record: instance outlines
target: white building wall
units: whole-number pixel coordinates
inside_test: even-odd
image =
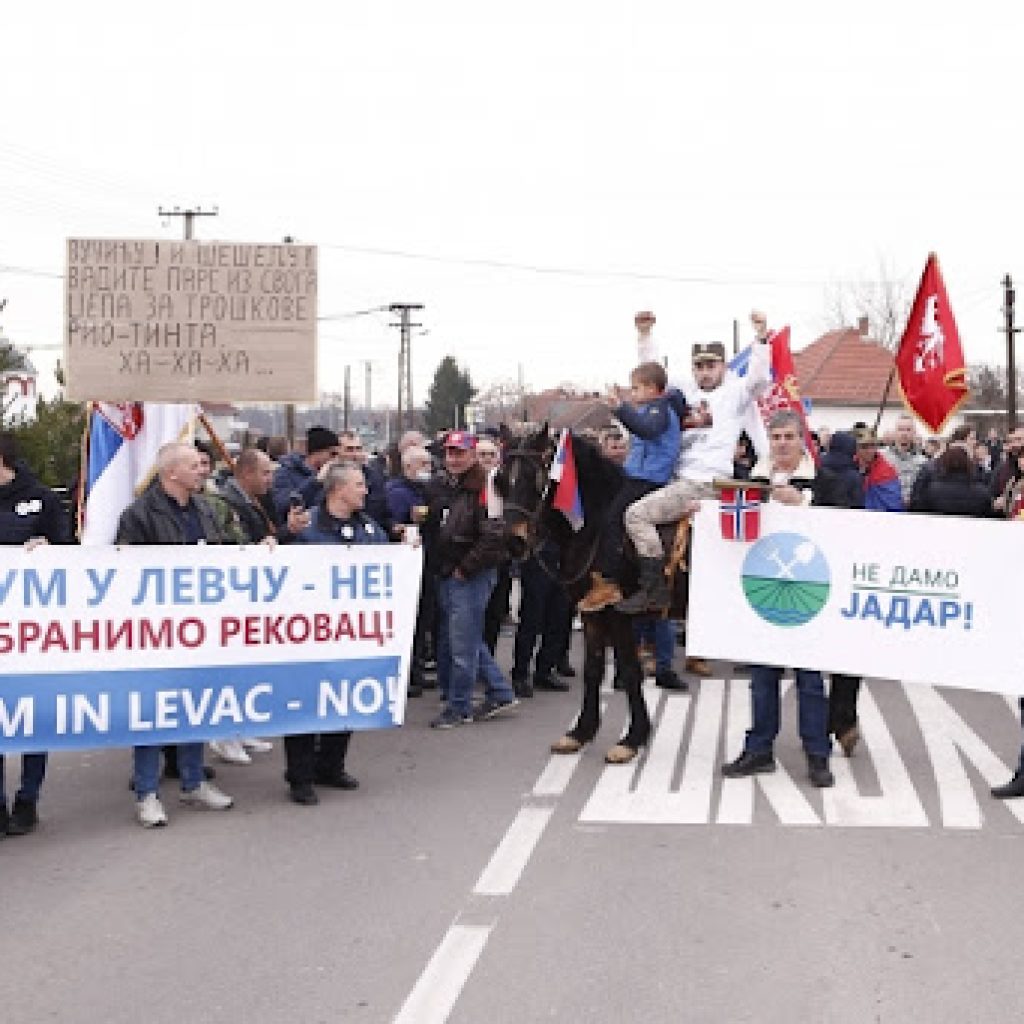
[[[873,427],[877,415],[878,405],[860,406],[813,405],[809,420],[812,431],[822,427],[827,427],[833,431],[840,430],[849,430],[855,422],[864,422]],[[894,430],[897,421],[906,411],[898,395],[891,396],[885,410],[879,429],[881,434]],[[957,412],[947,424],[943,433],[947,433],[962,422],[963,416]],[[919,435],[923,437],[930,435],[927,427],[918,421],[917,426]]]

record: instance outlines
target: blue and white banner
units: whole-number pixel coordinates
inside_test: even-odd
[[[421,550],[407,546],[292,545],[276,547],[165,547],[8,549],[0,573],[0,753],[185,742],[241,735],[267,735],[392,727],[402,723],[421,572]]]
[[[1024,694],[1024,649],[1014,643],[1021,631],[1021,607],[1015,595],[1014,567],[1024,563],[1024,527],[1014,522],[792,506],[771,502],[763,506],[760,538],[752,543],[722,540],[717,503],[704,501],[694,521],[686,652],[695,656],[833,672],[1011,694]]]

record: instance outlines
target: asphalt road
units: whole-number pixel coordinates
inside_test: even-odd
[[[736,752],[746,706],[744,681],[722,664],[718,679],[697,684],[691,698],[650,689],[658,738],[637,767],[605,768],[600,755],[616,739],[623,712],[619,695],[609,693],[605,729],[581,757],[551,759],[546,747],[573,718],[579,694],[540,694],[507,718],[437,734],[425,726],[437,706],[433,693],[413,703],[404,729],[356,736],[348,763],[363,785],[357,793],[322,792],[319,808],[301,808],[286,800],[280,745],[248,767],[219,766],[219,783],[236,798],[236,808],[222,814],[181,809],[165,783],[170,828],[145,832],[134,823],[126,751],[71,754],[53,757],[36,835],[0,842],[0,961],[4,969],[3,1024],[28,1022],[339,1021],[495,1024],[547,1021],[967,1022],[1016,1019],[1020,1015],[1017,946],[1023,932],[1015,881],[1021,867],[1024,807],[998,804],[986,792],[1015,763],[1021,733],[1008,701],[995,695],[872,682],[861,710],[866,740],[851,760],[833,758],[839,785],[825,794],[807,784],[789,693],[777,753],[783,770],[763,782],[722,782],[716,766]]]

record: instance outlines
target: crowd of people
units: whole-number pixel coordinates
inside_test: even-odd
[[[673,668],[677,627],[666,615],[665,554],[657,527],[691,513],[695,502],[715,495],[714,480],[725,477],[762,482],[771,502],[897,512],[1024,519],[1024,429],[979,441],[972,427],[957,426],[946,440],[919,440],[912,417],[901,417],[891,435],[880,438],[863,422],[839,431],[818,430],[808,451],[802,418],[784,409],[768,422],[768,450],[756,454],[743,431],[744,416],[770,379],[763,331],[744,377],[727,373],[724,348],[716,343],[693,346],[691,379],[673,389],[660,361],[645,359],[633,370],[629,394],[609,396],[615,424],[593,436],[603,455],[621,468],[621,488],[602,527],[590,590],[574,609],[557,577],[559,550],[550,539],[520,559],[512,559],[497,477],[503,458],[503,434],[456,430],[432,439],[410,430],[387,455],[370,455],[358,433],[312,426],[301,448],[251,447],[217,472],[215,452],[205,443],[171,443],[161,449],[153,483],[120,517],[117,544],[384,544],[404,541],[422,545],[424,562],[408,685],[410,699],[436,688],[442,704],[430,727],[441,731],[503,715],[539,691],[566,691],[574,674],[569,652],[574,617],[614,606],[636,616],[636,640],[650,655],[649,671],[662,689],[681,692],[689,685]],[[242,736],[216,742],[134,747],[131,781],[139,824],[148,827],[167,825],[167,812],[159,794],[161,777],[180,780],[181,803],[212,810],[229,809],[234,801],[214,781],[206,750],[225,763],[244,764],[273,745],[265,740]],[[812,785],[833,785],[829,762],[833,738],[848,757],[856,748],[858,679],[833,673],[827,694],[822,671],[796,666],[799,726]],[[0,543],[29,547],[72,542],[70,523],[55,495],[36,480],[8,433],[0,436]],[[360,784],[347,768],[350,732],[285,736],[283,743],[289,797],[301,806],[316,806],[318,785],[352,791]],[[751,726],[741,752],[721,769],[729,778],[774,770],[782,666],[752,665]],[[24,754],[20,785],[9,804],[0,760],[0,838],[34,831],[47,755]],[[513,577],[518,579],[520,598],[509,673],[494,659],[498,635],[507,620]],[[628,538],[639,560],[639,589],[624,595],[621,574]],[[1024,750],[1020,766],[1009,784],[992,790],[996,797],[1024,796]],[[707,676],[711,669],[699,659],[686,659],[687,673]]]

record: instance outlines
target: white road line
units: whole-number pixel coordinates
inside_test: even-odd
[[[532,791],[533,797],[557,797],[562,795],[567,787],[582,757],[583,751],[573,754],[553,754],[539,777]],[[601,716],[605,716],[607,701],[602,699],[600,703]]]
[[[532,791],[532,795],[536,797],[556,797],[563,794],[572,776],[582,757],[582,751],[575,754],[557,754],[553,755],[538,779]]]
[[[713,782],[717,759],[724,693],[724,680],[706,679],[701,683],[696,709],[694,725],[679,791],[679,801],[686,823],[705,824],[709,821]]]
[[[493,896],[506,896],[513,890],[554,811],[554,807],[522,807],[480,876],[473,890],[474,895]]]
[[[979,829],[982,824],[982,814],[971,782],[961,760],[961,755],[971,762],[989,786],[999,785],[1007,781],[1011,773],[970,727],[932,687],[914,684],[903,684],[904,691],[918,721],[936,780],[944,827]],[[1024,809],[1011,799],[1002,804],[1019,821],[1024,821]]]
[[[882,795],[865,797],[858,791],[849,760],[844,757],[833,757],[831,761],[836,785],[823,791],[824,814],[827,825],[873,827],[928,827],[929,821],[890,732],[868,687],[865,683],[860,690],[857,713],[862,737],[876,771]]]
[[[451,926],[434,953],[402,1007],[394,1019],[395,1024],[441,1024],[446,1021],[483,950],[494,925],[474,926],[456,924]]]
[[[781,765],[777,765],[776,772],[741,778],[724,779],[722,786],[717,821],[721,824],[753,824],[754,780],[758,783],[780,822],[785,825],[820,825],[821,821],[788,773]],[[727,758],[734,758],[742,750],[744,732],[750,721],[749,681],[733,679],[730,686]],[[780,702],[792,685],[792,679],[783,679],[780,689]]]

